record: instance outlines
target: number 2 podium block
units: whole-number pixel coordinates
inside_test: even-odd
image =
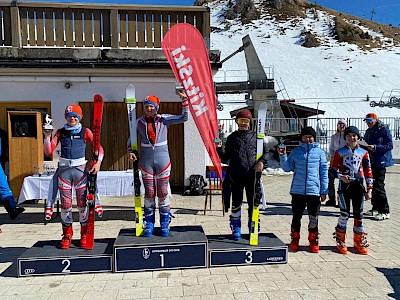
[[[162,237],[160,233],[160,228],[154,228],[154,234],[150,237],[136,237],[135,233],[135,229],[122,229],[119,234],[114,245],[114,272],[126,272],[150,270],[178,269],[193,268],[205,268],[208,266],[207,257],[207,239],[201,226],[173,226],[168,237]]]
[[[230,235],[212,235],[208,236],[209,257],[210,267],[240,265],[263,264],[287,263],[287,257],[288,247],[273,234],[271,233],[259,233],[259,242],[257,246],[253,246],[249,245],[249,235],[242,235],[242,238],[238,241],[233,241]]]
[[[79,240],[74,240],[69,249],[60,249],[60,240],[46,241],[39,241],[21,255],[17,260],[19,277],[42,275],[61,275],[87,273],[104,272],[112,272],[112,246],[115,239],[99,239],[95,241],[94,249],[89,251],[84,249],[79,246]]]

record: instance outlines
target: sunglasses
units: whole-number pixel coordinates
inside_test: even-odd
[[[250,119],[246,118],[238,118],[236,121],[238,125],[245,125],[250,124]]]
[[[372,124],[374,120],[373,118],[368,118],[364,120],[367,124]]]

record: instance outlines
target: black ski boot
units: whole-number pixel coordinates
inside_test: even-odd
[[[10,217],[11,220],[15,220],[18,216],[20,214],[25,210],[24,208],[16,206],[15,208],[12,207],[10,203],[6,200],[4,200],[3,204]]]

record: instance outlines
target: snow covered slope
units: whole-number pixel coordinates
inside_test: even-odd
[[[211,10],[211,26],[219,29],[213,31],[211,35],[211,48],[221,50],[221,60],[242,46],[242,37],[249,34],[264,67],[273,66],[275,81],[283,82],[290,98],[296,99],[296,104],[326,110],[324,117],[363,117],[369,112],[375,112],[381,117],[400,117],[400,109],[394,108],[371,108],[369,102],[365,100],[368,94],[371,100],[379,101],[384,93],[396,89],[400,90],[400,47],[393,46],[389,41],[384,48],[377,49],[370,51],[362,51],[355,46],[344,43],[338,43],[330,34],[330,29],[333,22],[332,17],[321,11],[307,13],[307,18],[281,22],[276,21],[268,14],[263,11],[259,19],[243,26],[239,20],[228,21],[221,17],[228,1],[221,0],[209,3]],[[215,75],[215,81],[246,80],[246,65],[244,53],[241,52],[224,63],[220,72]],[[230,118],[228,111],[246,106],[243,96],[219,96],[225,108],[222,112],[218,112],[218,118]],[[301,35],[305,30],[310,31],[319,36],[322,42],[321,46],[314,48],[305,48],[300,45]],[[278,94],[278,99],[286,98],[286,95]],[[227,100],[234,104],[229,105]],[[373,36],[378,34],[370,32]],[[236,103],[240,99],[241,104]]]

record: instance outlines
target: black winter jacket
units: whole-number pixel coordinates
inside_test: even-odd
[[[244,131],[237,130],[228,136],[226,141],[225,148],[217,148],[218,156],[224,161],[229,161],[228,173],[233,181],[240,180],[249,176],[254,171],[254,167],[256,163],[256,133],[250,130]],[[264,142],[263,154],[259,160],[265,164],[268,158],[268,151]]]

